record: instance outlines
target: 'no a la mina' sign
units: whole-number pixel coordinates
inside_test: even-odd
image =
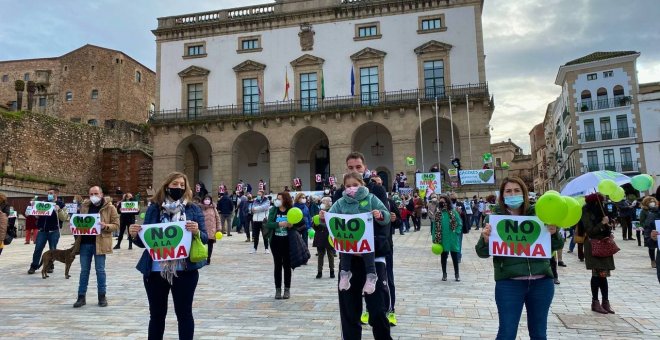
[[[545,225],[535,216],[490,215],[489,220],[491,227],[491,233],[489,239],[489,254],[493,256],[500,256],[530,258],[550,258],[552,253],[551,248],[551,236]]]
[[[191,232],[185,229],[185,221],[180,222],[172,222],[146,225],[142,225],[139,236],[149,253],[153,261],[162,261],[182,259],[189,257],[192,238]]]
[[[375,251],[374,240],[374,236],[373,215],[370,211],[369,213],[355,214],[351,215],[347,214],[343,214],[325,213],[326,225],[329,231],[329,236],[335,250],[342,253],[370,253]]]
[[[101,234],[100,218],[100,214],[73,214],[70,219],[70,223],[69,225],[72,235],[92,235],[92,236]]]

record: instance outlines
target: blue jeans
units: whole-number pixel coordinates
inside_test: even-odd
[[[522,312],[523,305],[525,305],[527,310],[527,315],[529,335],[532,340],[547,339],[547,321],[549,310],[554,294],[554,284],[552,278],[546,278],[534,280],[513,280],[509,279],[496,281],[495,292],[495,300],[497,305],[499,318],[499,328],[496,340],[511,340],[516,339],[519,324]]]
[[[79,284],[78,295],[86,295],[87,288],[89,280],[91,267],[92,258],[94,259],[97,281],[98,294],[106,294],[106,280],[105,263],[106,255],[96,255],[96,243],[90,244],[80,244],[80,258],[81,270]]]
[[[50,250],[56,249],[60,236],[59,230],[54,231],[50,232],[45,232],[40,230],[37,234],[31,267],[32,268],[37,269],[44,249],[47,242]]]
[[[473,214],[471,218],[470,224],[470,228],[473,223],[476,227],[476,229],[479,229],[480,226],[479,225],[481,214],[482,213],[477,213],[479,214]]]

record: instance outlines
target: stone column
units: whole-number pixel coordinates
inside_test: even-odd
[[[394,175],[403,171],[408,178],[408,182],[414,181],[416,166],[408,166],[406,162],[406,158],[411,156],[417,159],[416,150],[416,142],[413,134],[413,137],[407,136],[392,136],[393,157]]]
[[[183,164],[183,155],[163,155],[153,157],[153,179],[152,188],[157,188],[166,177],[170,173],[174,171],[182,171],[183,169],[177,167],[177,164]],[[157,154],[156,150],[153,154]]]
[[[212,157],[213,163],[213,190],[206,188],[213,193],[217,193],[218,187],[221,183],[224,183],[228,191],[231,191],[233,186],[232,179],[232,153],[229,151],[222,150],[224,151],[218,151],[213,153]]]
[[[332,143],[332,141],[329,145],[330,161],[330,173],[335,176],[338,182],[342,182],[342,176],[346,171],[346,156],[353,151],[351,145],[343,142]]]
[[[286,147],[271,145],[270,148],[270,176],[269,191],[271,190],[275,193],[282,191],[285,185],[292,189],[292,178],[293,180],[292,165],[293,151],[290,147]]]

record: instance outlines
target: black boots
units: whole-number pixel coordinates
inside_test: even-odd
[[[330,273],[330,278],[335,278],[335,274],[334,270],[331,270]]]
[[[285,299],[289,299],[290,297],[290,288],[285,288],[284,291],[283,297],[281,298]]]
[[[276,299],[282,299],[282,292],[281,288],[276,288],[275,300]]]
[[[98,294],[98,305],[101,307],[106,307],[108,305],[107,300],[105,294]]]
[[[318,271],[316,277],[316,279],[318,279],[322,278],[322,272],[320,271]]]
[[[85,305],[86,305],[86,300],[85,295],[78,295],[78,299],[77,300],[74,304],[73,307],[75,308],[79,308]]]

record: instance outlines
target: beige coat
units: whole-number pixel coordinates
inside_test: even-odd
[[[104,202],[99,212],[102,222],[105,223],[105,227],[100,234],[96,236],[96,255],[104,255],[112,253],[113,241],[112,232],[118,230],[119,226],[119,215],[115,207],[108,198],[104,198]],[[88,198],[82,204],[80,211],[81,214],[86,214],[88,213],[91,202]],[[80,237],[76,237],[75,245],[76,249],[79,249],[81,240]]]

